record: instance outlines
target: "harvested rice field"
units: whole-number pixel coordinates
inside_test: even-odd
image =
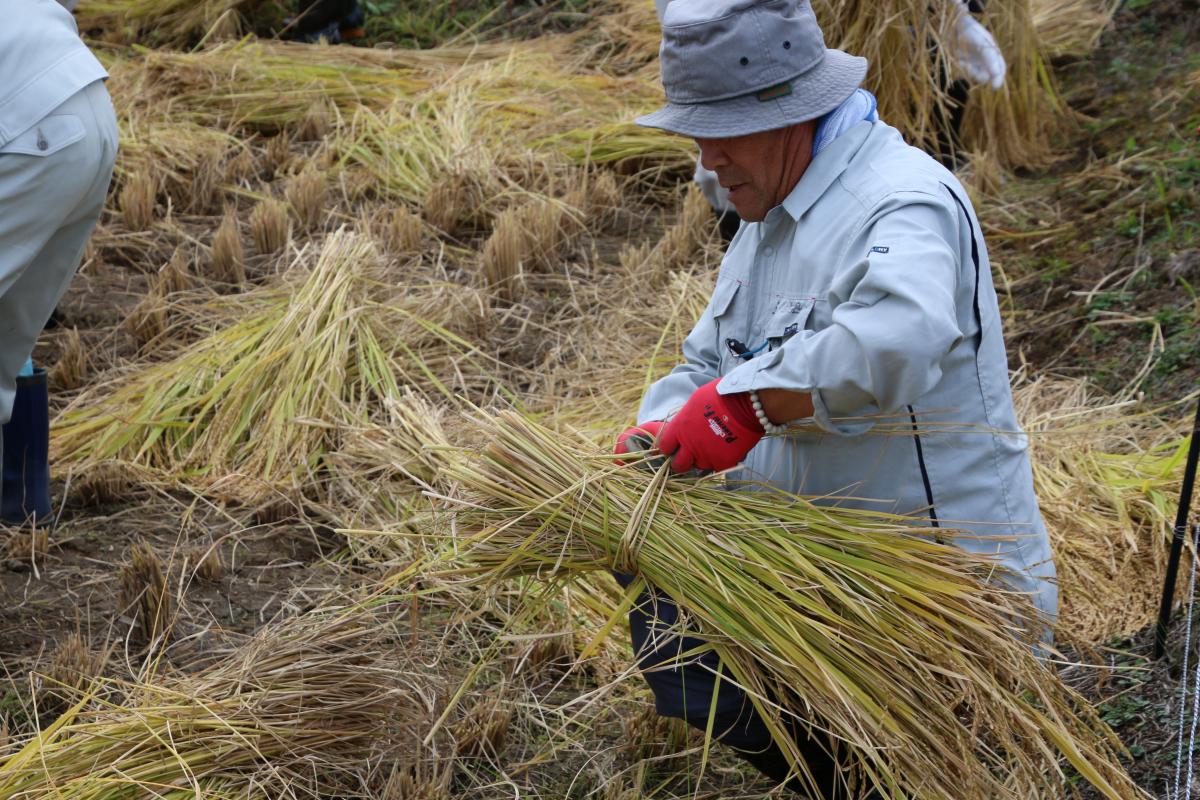
[[[725,247],[713,211],[692,180],[696,143],[631,124],[659,104],[658,25],[651,0],[368,1],[365,39],[337,46],[278,38],[288,7],[263,0],[80,0],[79,29],[107,70],[122,141],[108,202],[76,276],[32,356],[49,370],[54,526],[0,527],[0,798],[246,798],[714,800],[792,797],[701,731],[655,714],[653,697],[635,668],[626,615],[641,584],[623,589],[610,572],[634,573],[674,595],[700,597],[688,617],[737,682],[754,690],[771,731],[786,740],[787,711],[802,708],[841,740],[885,797],[955,800],[1172,798],[1188,736],[1179,716],[1196,699],[1180,685],[1200,658],[1200,637],[1177,607],[1164,660],[1150,654],[1200,375],[1200,11],[1195,0],[995,0],[983,15],[1010,63],[1004,91],[972,91],[954,153],[989,247],[1018,417],[1029,435],[1034,481],[1054,549],[1061,599],[1053,652],[1038,658],[1018,620],[1032,613],[1029,601],[986,581],[987,564],[950,544],[913,535],[897,517],[763,491],[730,493],[721,482],[620,465],[610,451],[648,385],[677,364],[682,341],[706,306]],[[950,101],[942,84],[949,21],[924,0],[864,4],[822,0],[813,5],[830,44],[868,56],[880,114],[917,146],[943,148]],[[1186,552],[1176,599],[1186,603],[1193,558]]]

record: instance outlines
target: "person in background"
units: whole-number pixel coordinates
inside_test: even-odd
[[[827,47],[808,0],[676,0],[664,13],[660,66],[667,104],[636,122],[695,139],[704,168],[713,172],[742,221],[722,261],[710,302],[683,345],[683,362],[647,389],[634,426],[617,437],[617,454],[654,447],[676,472],[733,470],[730,487],[756,482],[839,505],[891,511],[935,537],[941,527],[969,532],[955,544],[997,560],[1013,590],[1026,593],[1045,618],[1028,622],[1038,628],[1057,613],[1057,591],[1049,541],[1034,492],[1030,459],[1013,407],[1000,314],[984,241],[967,193],[952,173],[878,118],[874,96],[861,88],[867,60]],[[678,628],[679,610],[669,598],[648,587],[629,613],[635,655],[661,715],[681,718],[727,745],[771,778],[806,792],[744,691],[725,679],[715,653]],[[822,799],[857,797],[846,784],[847,758],[813,721],[796,721],[794,738]]]
[[[286,22],[284,37],[297,41],[312,43],[324,41],[330,44],[337,44],[365,38],[365,13],[356,0],[300,0],[297,16]]]
[[[983,4],[978,0],[949,0],[955,15],[955,31],[957,35],[954,52],[955,61],[970,82],[998,90],[1003,87],[1006,70],[1005,60],[994,38],[971,14],[983,11]],[[726,244],[731,241],[740,224],[740,220],[728,197],[728,191],[723,188],[712,171],[704,168],[698,156],[693,178],[718,218],[719,231]],[[939,133],[939,159],[951,169],[954,165],[954,154],[959,148],[959,133],[969,89],[969,82],[943,76],[951,102],[948,119],[944,120]],[[660,25],[670,2],[693,2],[693,0],[653,0]]]
[[[0,238],[0,424],[0,461],[3,467],[0,485],[0,518],[13,524],[50,517],[48,450],[48,398],[45,371],[33,368],[30,358],[36,340],[78,267],[85,246],[103,208],[119,144],[116,117],[103,82],[107,73],[81,40],[72,15],[55,0],[0,0],[0,77]]]

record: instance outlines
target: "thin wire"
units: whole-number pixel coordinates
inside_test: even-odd
[[[1193,765],[1197,727],[1200,715],[1200,660],[1198,660],[1193,683],[1193,698],[1192,721],[1189,739],[1188,768],[1185,787],[1185,798],[1191,798],[1194,781],[1193,772]]]
[[[1194,547],[1189,583],[1187,611],[1186,617],[1187,621],[1184,648],[1184,658],[1181,673],[1182,678],[1181,685],[1180,710],[1174,791],[1174,800],[1179,800],[1181,793],[1181,775],[1183,760],[1183,733],[1187,710],[1187,693],[1189,674],[1188,669],[1191,637],[1193,628],[1195,588],[1197,571],[1196,552]],[[1188,749],[1188,775],[1185,798],[1190,798],[1192,783],[1192,766],[1194,759],[1197,713],[1196,705],[1200,698],[1200,660],[1197,661],[1196,676],[1192,681],[1193,691],[1193,707]],[[1196,529],[1194,525],[1193,535]]]

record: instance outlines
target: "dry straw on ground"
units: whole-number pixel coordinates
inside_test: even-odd
[[[1155,618],[1165,573],[1173,516],[1189,440],[1168,420],[1176,415],[1126,402],[1092,398],[1085,381],[1043,378],[1019,383],[1014,394],[1023,425],[1029,434],[1036,494],[1051,537],[1058,572],[1062,606],[1056,630],[1067,641],[1098,643],[1142,629]]]
[[[248,17],[270,5],[264,0],[97,0],[80,6],[79,17],[81,28],[100,27],[106,29],[112,36],[127,35],[130,41],[175,46],[187,46],[202,38],[219,41],[237,37],[249,30]]]
[[[470,313],[463,313],[471,293],[435,285],[397,290],[378,280],[379,260],[368,238],[341,231],[328,238],[310,271],[296,265],[280,285],[226,300],[226,324],[168,360],[88,392],[54,422],[52,444],[54,462],[92,467],[113,460],[162,473],[165,478],[210,488],[219,482],[219,494],[252,502],[319,488],[324,457],[336,441],[338,423],[351,424],[371,405],[398,394],[404,383],[447,398],[458,391],[474,393],[495,382],[476,358],[473,346],[450,330],[471,324]],[[383,291],[382,302],[369,297],[372,289]],[[302,252],[298,264],[306,264],[310,256]]]
[[[372,762],[397,744],[415,751],[413,721],[425,718],[418,700],[402,701],[405,681],[420,681],[412,655],[397,663],[396,653],[384,648],[387,622],[365,611],[311,614],[267,629],[211,667],[192,676],[151,676],[132,685],[108,680],[87,693],[49,727],[0,763],[0,794],[7,798],[106,798],[144,796],[232,797],[317,798],[362,790]],[[124,699],[112,703],[96,695],[101,690]]]

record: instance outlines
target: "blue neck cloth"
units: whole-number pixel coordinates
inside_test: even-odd
[[[878,120],[876,97],[868,91],[860,88],[853,93],[835,109],[822,118],[815,133],[813,144],[813,157],[815,157],[839,136],[862,121],[874,122]]]

